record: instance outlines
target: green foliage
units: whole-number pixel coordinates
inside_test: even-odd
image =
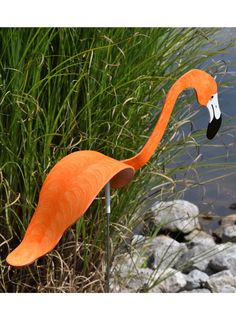
[[[39,192],[46,175],[59,159],[73,151],[86,149],[95,150],[118,159],[123,159],[133,156],[143,146],[153,127],[161,110],[164,97],[173,82],[186,71],[199,65],[209,57],[217,53],[216,49],[203,48],[210,43],[209,37],[217,31],[213,29],[135,28],[53,28],[37,29],[33,28],[7,29],[0,29],[0,190],[1,264],[0,291],[103,291],[104,225],[103,200],[98,198],[77,225],[66,233],[55,250],[32,265],[23,269],[10,269],[4,261],[9,251],[17,245],[22,237],[37,203]],[[137,173],[133,183],[119,191],[114,191],[112,198],[112,245],[114,254],[122,236],[137,223],[137,209],[143,196],[147,193],[148,185],[153,177],[161,184],[168,184],[168,190],[174,187],[174,183],[166,169],[167,157],[172,156],[170,161],[183,149],[183,139],[173,143],[172,139],[179,127],[187,121],[189,113],[183,114],[182,107],[187,105],[187,100],[182,98],[176,103],[175,111],[160,147],[148,165]]]

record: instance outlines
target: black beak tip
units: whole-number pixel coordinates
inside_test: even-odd
[[[222,121],[222,114],[219,119],[217,119],[214,117],[212,121],[208,124],[207,133],[207,138],[211,140],[212,139],[214,138],[218,131],[221,125]]]

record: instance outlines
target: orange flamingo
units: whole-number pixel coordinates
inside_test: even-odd
[[[132,179],[136,171],[147,163],[153,154],[161,139],[166,128],[175,103],[179,95],[184,89],[191,88],[195,89],[199,104],[208,108],[210,115],[210,120],[207,131],[207,137],[210,139],[214,137],[221,125],[221,112],[218,104],[217,89],[217,85],[213,77],[201,70],[193,69],[182,76],[175,82],[167,94],[161,114],[157,123],[152,133],[147,142],[139,153],[130,159],[119,161],[95,151],[80,151],[72,153],[61,159],[52,169],[49,173],[44,182],[40,192],[38,204],[21,243],[8,255],[6,260],[10,265],[17,266],[22,266],[30,264],[53,249],[59,241],[65,230],[83,215],[99,192],[100,190],[110,182],[112,188],[120,188],[128,184]]]

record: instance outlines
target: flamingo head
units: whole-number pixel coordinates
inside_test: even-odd
[[[218,95],[216,92],[210,99],[207,104],[207,108],[209,112],[210,118],[210,119],[207,130],[207,138],[210,139],[214,138],[214,137],[217,133],[221,125],[222,120],[222,116],[218,101]]]
[[[198,75],[196,75],[197,81],[195,85],[195,89],[197,94],[197,98],[200,105],[206,106],[209,112],[210,118],[207,130],[207,138],[210,139],[214,138],[218,131],[221,125],[222,120],[222,116],[221,111],[219,106],[217,88],[217,84],[215,80],[212,76],[205,72],[200,70],[196,70],[194,71],[198,71]]]

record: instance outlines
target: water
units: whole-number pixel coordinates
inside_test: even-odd
[[[214,146],[200,147],[198,152],[189,150],[189,152],[192,156],[192,160],[198,156],[203,161],[219,156],[219,157],[210,163],[220,162],[218,163],[224,163],[225,167],[211,167],[199,169],[196,172],[192,170],[178,174],[179,178],[195,181],[196,186],[184,192],[183,198],[192,202],[198,206],[201,213],[210,213],[216,217],[212,220],[201,220],[203,228],[212,229],[218,227],[220,217],[231,214],[236,214],[236,210],[229,208],[232,203],[236,203],[236,139],[236,118],[232,121],[225,121],[231,117],[236,116],[236,43],[235,46],[227,49],[207,61],[208,66],[214,65],[218,69],[216,79],[219,91],[219,102],[223,116],[223,121],[219,136],[209,142]],[[213,39],[218,41],[220,47],[224,45],[225,40],[230,40],[234,41],[236,37],[236,28],[225,28]],[[208,114],[205,110],[201,110],[193,120],[195,129],[206,129],[208,122]],[[175,162],[182,164],[186,161],[189,165],[189,156]],[[204,143],[208,145],[209,141],[207,139]],[[215,178],[221,176],[222,178],[215,180]],[[180,189],[184,187],[177,187]]]

